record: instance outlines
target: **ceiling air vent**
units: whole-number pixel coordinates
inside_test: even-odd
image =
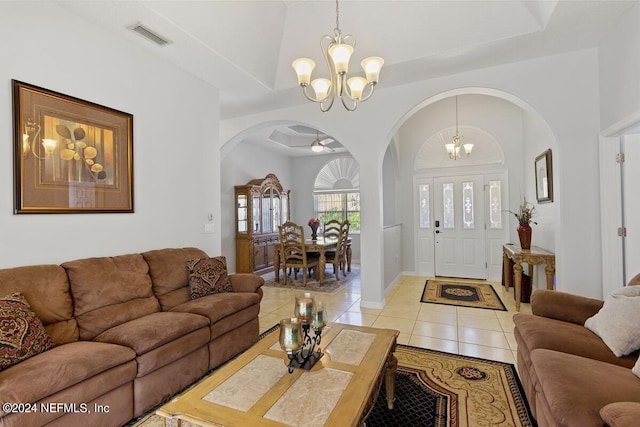
[[[129,28],[133,31],[153,42],[159,46],[163,46],[170,43],[170,41],[164,38],[148,28],[141,24],[137,24]]]

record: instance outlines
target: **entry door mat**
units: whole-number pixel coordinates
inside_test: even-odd
[[[537,427],[536,422],[532,415],[521,384],[513,364],[403,345],[398,344],[394,353],[398,360],[398,368],[395,380],[394,409],[388,410],[384,380],[372,408],[365,421],[367,427],[404,427],[409,426],[432,427],[476,427],[480,426],[507,427]],[[164,427],[164,418],[155,414],[155,409],[125,425],[128,427]],[[271,333],[279,333],[279,324],[260,335],[263,337]],[[195,423],[183,421],[182,427],[198,427]],[[309,422],[303,422],[297,426],[305,427]]]
[[[507,311],[505,306],[493,288],[490,283],[469,282],[465,282],[453,280],[427,280],[425,286],[422,296],[421,302],[426,303],[433,303],[457,306]]]

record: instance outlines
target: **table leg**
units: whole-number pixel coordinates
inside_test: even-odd
[[[324,283],[324,276],[326,264],[326,258],[324,253],[324,249],[321,249],[319,256],[318,263],[318,276],[319,284],[321,287]]]
[[[514,271],[514,275],[515,301],[516,311],[520,311],[521,297],[521,292],[522,276],[523,268],[520,260],[515,262]]]
[[[280,281],[280,251],[274,248],[274,265],[275,281],[278,282]],[[284,271],[283,274],[286,275],[286,271]]]
[[[546,278],[547,289],[549,290],[553,290],[553,277],[555,273],[555,267],[553,263],[548,263],[545,268]]]
[[[352,254],[352,250],[350,245],[348,245],[346,250],[347,266],[347,271],[350,272],[351,272],[351,266]]]
[[[511,285],[511,275],[509,269],[509,258],[507,254],[503,252],[503,280],[505,288],[508,290]]]
[[[392,353],[387,362],[385,374],[385,384],[387,401],[387,405],[389,409],[394,409],[395,391],[395,378],[397,370],[398,365],[398,361],[395,355]]]

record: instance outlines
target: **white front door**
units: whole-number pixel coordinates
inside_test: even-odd
[[[487,279],[487,274],[484,181],[483,175],[470,175],[435,178],[433,188],[433,224],[435,236],[435,276]]]

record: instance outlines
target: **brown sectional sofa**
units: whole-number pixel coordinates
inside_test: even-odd
[[[196,380],[204,374],[257,342],[259,335],[258,317],[264,281],[261,277],[250,274],[236,274],[228,276],[234,292],[214,294],[190,300],[186,262],[189,258],[207,258],[207,254],[195,247],[157,250],[136,254],[76,260],[57,265],[37,265],[0,270],[0,297],[18,291],[24,295],[56,345],[51,349],[0,371],[0,402],[34,403],[39,412],[17,414],[0,410],[0,426],[119,426],[142,414]],[[67,404],[51,406],[59,412],[42,412],[40,403]],[[108,407],[108,414],[100,410]]]
[[[631,372],[639,356],[639,351],[618,358],[598,336],[583,326],[586,320],[597,313],[603,307],[603,301],[555,291],[535,290],[531,298],[532,314],[519,313],[514,316],[518,369],[532,412],[541,427],[552,426],[572,426],[579,427],[602,426],[640,426],[640,379]],[[640,284],[640,274],[629,284]]]

